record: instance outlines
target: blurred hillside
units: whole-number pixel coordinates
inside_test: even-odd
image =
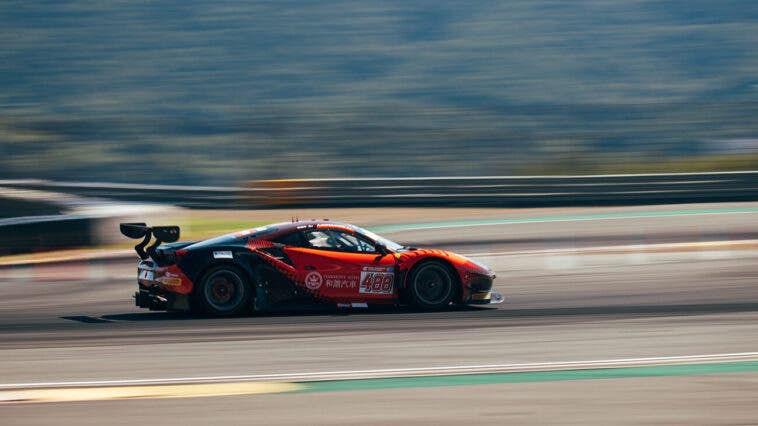
[[[740,169],[758,165],[758,4],[755,0],[553,1],[542,0],[478,1],[229,1],[166,0],[161,2],[85,1],[4,1],[0,5],[0,177],[225,185],[245,179],[363,176],[494,175],[517,173],[578,173],[644,171],[649,164],[670,162],[685,171],[691,157],[716,158],[702,168]]]

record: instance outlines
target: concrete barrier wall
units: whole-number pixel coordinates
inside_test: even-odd
[[[94,245],[98,240],[94,230],[97,219],[95,218],[72,215],[55,215],[20,218],[0,221],[0,255],[41,252],[72,247],[84,247]]]
[[[0,188],[0,219],[34,215],[53,215],[61,213],[62,209],[58,206],[54,204],[39,200],[28,200],[16,198],[2,197],[2,188]]]
[[[42,252],[65,248],[84,247],[122,242],[123,238],[119,232],[118,223],[126,221],[149,221],[160,220],[168,217],[171,221],[180,220],[182,210],[166,204],[127,203],[94,197],[83,197],[69,193],[51,191],[54,183],[42,184],[38,181],[34,181],[33,188],[18,186],[0,186],[0,206],[3,210],[0,215],[0,255]],[[22,182],[12,181],[18,185]]]

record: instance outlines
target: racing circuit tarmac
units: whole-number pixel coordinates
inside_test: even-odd
[[[640,424],[756,424],[758,412],[758,256],[758,203],[552,211],[492,211],[476,217],[453,218],[433,228],[384,226],[382,233],[400,242],[447,248],[488,263],[498,275],[496,286],[507,300],[497,307],[461,308],[445,312],[418,312],[410,309],[371,311],[285,313],[222,319],[142,311],[132,306],[134,261],[118,260],[0,270],[0,422],[4,424],[207,424],[214,421],[253,424]],[[384,381],[342,381],[313,385],[304,379],[427,375],[429,367],[454,370],[467,365],[483,373],[530,371],[521,375],[444,376],[426,383],[414,377]],[[15,402],[11,393],[36,387],[55,390],[47,403]],[[140,399],[117,400],[107,394],[135,384],[146,385]],[[95,389],[77,402],[60,402],[75,392],[56,389],[73,384]],[[615,370],[561,371],[592,367],[600,359]],[[721,354],[710,364],[684,357]],[[293,384],[291,388],[267,388],[269,382]],[[260,386],[238,390],[260,379]],[[210,387],[191,388],[199,381]],[[183,385],[166,390],[165,384]],[[412,219],[397,223],[426,222]]]

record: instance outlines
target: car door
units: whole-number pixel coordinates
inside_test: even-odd
[[[382,254],[376,252],[373,242],[348,229],[320,228],[313,227],[301,231],[304,242],[303,247],[290,247],[287,251],[298,273],[298,280],[311,292],[322,298],[339,303],[377,303],[394,301],[397,294],[396,283],[396,259],[392,253]]]

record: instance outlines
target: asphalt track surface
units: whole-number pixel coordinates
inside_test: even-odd
[[[758,204],[733,205],[640,207],[611,210],[621,217],[585,219],[601,210],[558,212],[531,211],[527,216],[553,218],[545,221],[393,231],[386,234],[399,241],[448,248],[486,262],[497,272],[496,286],[507,300],[496,308],[461,308],[443,312],[420,312],[412,310],[293,312],[220,319],[141,311],[132,305],[134,263],[122,260],[0,270],[0,385],[165,379],[464,366],[562,362],[758,352],[758,252],[750,240],[758,239]],[[205,424],[218,421],[251,424],[636,424],[755,424],[758,417],[758,371],[737,373],[397,388],[305,393],[255,394],[186,398],[111,400],[0,405],[0,424]],[[519,212],[490,213],[485,219],[519,217]],[[675,214],[706,209],[723,213]]]

